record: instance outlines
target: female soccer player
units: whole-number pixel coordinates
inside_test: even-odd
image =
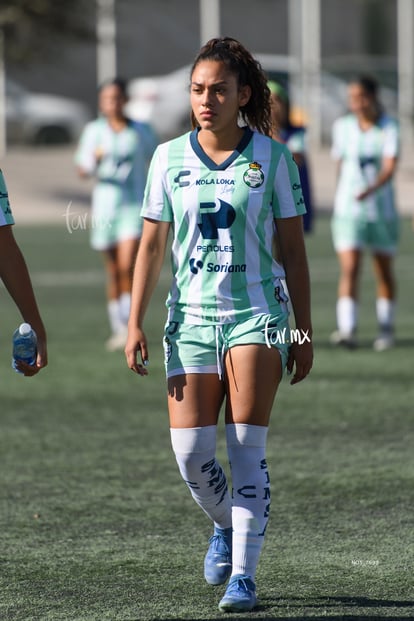
[[[396,289],[393,271],[393,261],[398,239],[399,219],[395,205],[393,179],[397,166],[399,151],[399,132],[397,122],[384,113],[378,98],[378,84],[373,78],[364,76],[348,84],[349,113],[336,121],[333,127],[332,155],[338,162],[339,171],[332,223],[333,242],[339,261],[340,273],[336,311],[338,329],[330,336],[333,343],[352,347],[356,345],[358,284],[363,248],[368,247],[372,255],[377,284],[376,310],[378,325],[378,336],[374,342],[374,350],[383,351],[394,345],[394,322]]]
[[[109,321],[112,333],[106,344],[108,351],[123,349],[125,345],[130,303],[130,293],[132,282],[132,273],[142,227],[140,213],[147,173],[147,167],[156,146],[155,136],[148,124],[136,124],[125,116],[124,109],[127,100],[126,85],[121,79],[114,79],[103,84],[99,91],[99,101],[100,117],[87,125],[83,131],[75,158],[79,173],[83,177],[94,175],[97,180],[92,199],[91,238],[91,247],[103,253],[107,278],[107,306]]]
[[[266,438],[272,404],[285,367],[293,372],[292,385],[304,379],[312,368],[312,357],[309,281],[303,236],[302,215],[305,211],[296,164],[286,147],[270,138],[270,99],[266,79],[259,64],[238,41],[228,37],[211,39],[200,51],[192,67],[190,96],[194,130],[158,147],[151,164],[143,207],[144,227],[134,273],[128,336],[125,352],[128,366],[139,375],[146,375],[149,352],[143,327],[144,315],[161,270],[169,231],[173,230],[172,253],[173,280],[167,302],[168,310],[164,341],[171,439],[179,469],[194,499],[215,525],[204,562],[204,577],[209,584],[218,585],[230,580],[218,607],[224,611],[249,611],[256,605],[255,574],[269,516],[270,500],[269,474],[266,463]],[[295,316],[296,328],[306,335],[302,344],[289,342],[286,296],[280,282],[285,272],[272,258],[274,219],[277,223],[282,257]],[[228,456],[231,467],[233,496],[229,493],[226,476],[216,458],[216,431],[220,408],[224,400]]]
[[[312,230],[313,222],[313,206],[310,175],[306,139],[306,128],[302,125],[296,125],[291,122],[291,109],[289,97],[285,89],[278,83],[274,81],[269,81],[268,85],[271,95],[271,104],[272,138],[285,143],[291,152],[298,167],[302,190],[303,197],[305,202],[306,212],[303,217],[304,230],[306,234]]]
[[[0,277],[20,312],[24,321],[30,324],[37,334],[37,357],[35,365],[30,365],[20,359],[16,364],[17,369],[26,376],[31,376],[36,374],[47,365],[47,352],[46,333],[36,300],[26,262],[13,234],[12,227],[15,221],[12,214],[5,181],[2,171],[0,169]]]

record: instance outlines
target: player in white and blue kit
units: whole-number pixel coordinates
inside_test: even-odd
[[[304,380],[312,366],[309,278],[303,236],[302,216],[305,211],[297,167],[288,149],[270,138],[270,99],[265,77],[259,65],[239,42],[226,37],[209,41],[201,50],[191,70],[191,100],[194,131],[157,147],[151,164],[143,205],[144,229],[135,267],[126,355],[128,366],[139,375],[147,375],[148,347],[143,327],[144,316],[163,263],[169,231],[173,232],[171,263],[173,278],[167,302],[168,314],[164,338],[171,440],[180,471],[193,497],[215,526],[204,562],[205,581],[215,586],[230,580],[218,607],[224,611],[250,611],[256,604],[255,574],[269,516],[270,502],[269,472],[266,463],[266,436],[273,401],[285,367],[294,372],[292,384]],[[216,435],[219,410],[225,402],[226,439],[232,479],[233,497],[228,489],[226,475],[216,459]],[[297,329],[305,336],[302,343],[289,343],[287,299],[280,281],[286,277]],[[276,222],[283,266],[272,258],[272,245]],[[239,114],[246,125],[239,125]]]

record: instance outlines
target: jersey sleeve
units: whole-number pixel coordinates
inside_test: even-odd
[[[302,191],[298,168],[289,150],[283,144],[283,149],[276,168],[273,196],[273,212],[274,218],[287,218],[306,214],[306,209]]]
[[[141,217],[152,219],[158,221],[162,221],[173,222],[173,215],[171,203],[169,199],[169,192],[167,191],[166,172],[168,170],[166,158],[167,157],[166,150],[158,146],[150,163],[145,190],[143,204],[141,212]]]
[[[332,127],[332,134],[331,155],[332,159],[338,161],[342,159],[343,155],[343,140],[342,138],[345,119],[340,118],[335,121]]]
[[[97,166],[96,153],[97,143],[96,122],[92,122],[87,124],[82,132],[75,155],[75,164],[87,173],[91,175],[91,174],[95,173]]]
[[[8,193],[4,177],[2,172],[0,169],[0,226],[9,225],[14,224],[14,219],[12,213],[8,196]]]
[[[134,124],[141,138],[144,150],[144,155],[146,162],[150,161],[159,142],[158,137],[152,127],[149,123],[139,122],[135,121]]]
[[[383,157],[390,158],[394,158],[398,157],[400,150],[400,143],[399,126],[397,121],[393,119],[389,118],[384,128],[384,136],[383,153]]]

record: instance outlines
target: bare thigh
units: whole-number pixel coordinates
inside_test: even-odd
[[[169,378],[168,383],[168,406],[171,428],[189,428],[213,425],[217,424],[218,419],[224,396],[224,384],[217,374],[183,374]]]
[[[259,345],[240,345],[232,348],[227,352],[225,361],[226,380],[225,384],[216,374],[190,374],[176,376],[168,379],[168,406],[171,428],[190,428],[217,424],[221,407],[226,397],[225,417],[227,423],[243,423],[264,426],[268,425],[273,403],[282,374],[282,366],[280,354],[277,349]]]
[[[355,249],[337,252],[340,266],[340,275],[338,289],[338,297],[351,297],[355,299],[357,298],[358,279],[360,270],[362,254],[360,250]]]
[[[117,259],[117,254],[115,248],[111,248],[102,252],[105,269],[107,284],[106,282],[107,296],[110,299],[116,299],[119,295],[119,284],[118,280]]]
[[[274,400],[282,375],[282,366],[280,354],[276,348],[269,348],[264,345],[236,345],[227,352],[225,361],[226,373],[226,391],[227,395],[226,408],[226,423],[242,423],[263,426],[268,425]]]

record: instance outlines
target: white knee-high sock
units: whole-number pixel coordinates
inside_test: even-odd
[[[357,323],[357,305],[356,300],[347,296],[339,297],[336,305],[337,323],[338,329],[342,334],[351,335],[355,331]]]
[[[121,319],[120,310],[119,299],[109,299],[107,305],[107,309],[109,321],[110,326],[112,334],[118,334],[122,331],[123,327],[123,323]]]
[[[130,311],[131,295],[129,292],[125,292],[120,295],[119,300],[119,309],[121,322],[126,326],[128,323]]]
[[[231,499],[225,474],[215,457],[216,447],[216,425],[204,427],[178,429],[174,428],[170,429],[172,445],[180,472],[190,491],[195,501],[214,523],[217,528],[230,528],[232,523],[232,514]]]
[[[232,476],[233,496],[232,522],[233,526],[233,564],[232,575],[240,574],[249,575],[254,580],[256,570],[263,543],[270,510],[270,483],[266,460],[266,449],[267,427],[243,424],[228,424],[226,428],[227,447]]]
[[[385,298],[377,298],[376,303],[376,313],[378,324],[381,330],[385,332],[392,332],[393,330],[395,318],[395,304],[394,300],[389,299]]]

